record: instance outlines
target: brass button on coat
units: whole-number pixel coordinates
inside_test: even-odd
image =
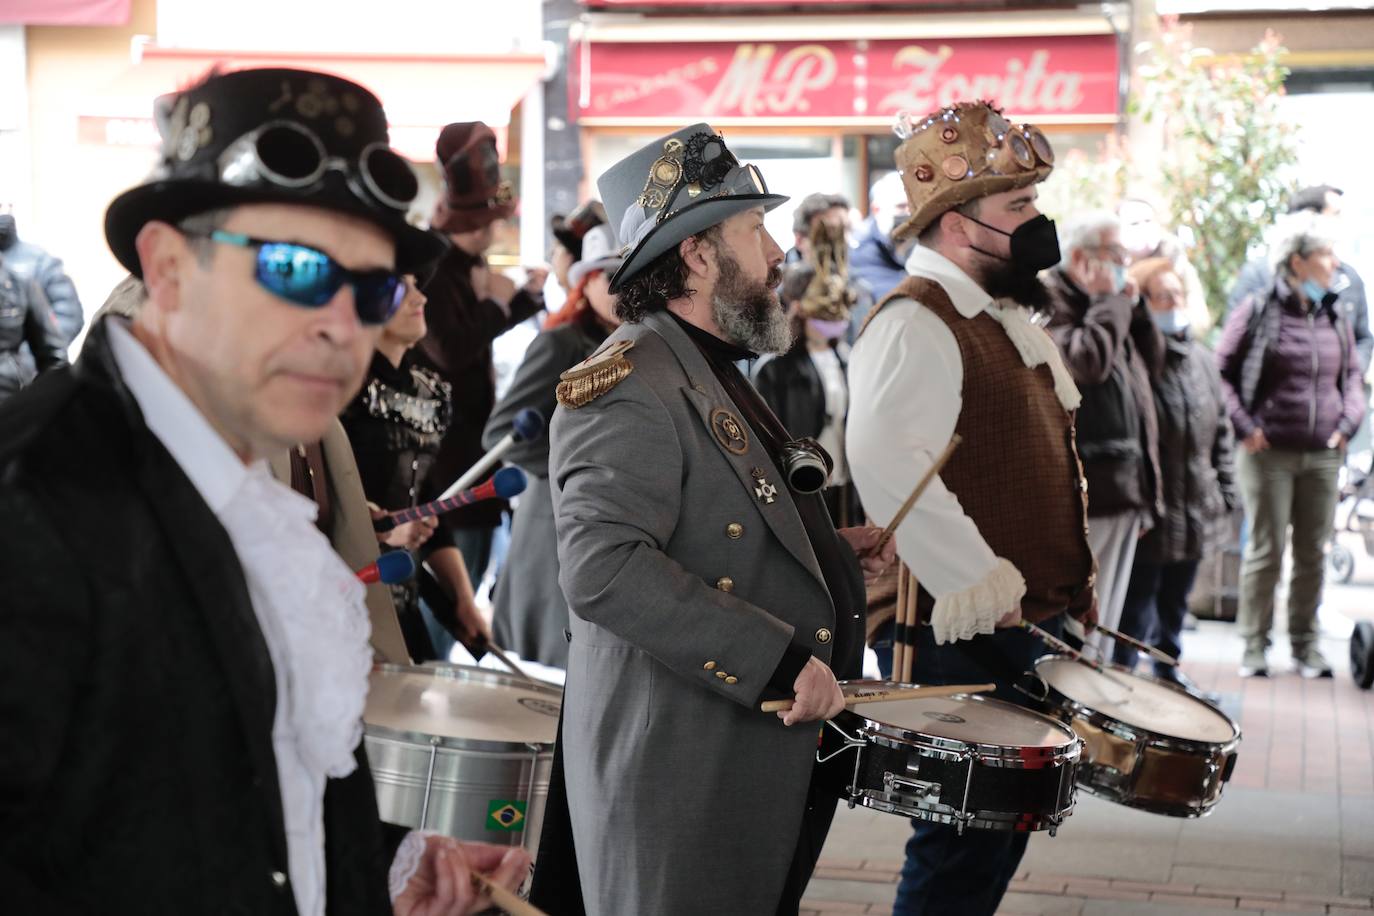
[[[707,671],[713,671],[716,667],[716,662],[713,660],[709,660],[703,664],[703,669]]]
[[[737,683],[738,679],[734,676],[727,676],[724,680],[727,685],[733,685]]]
[[[723,671],[716,671],[715,674],[717,678],[724,679],[728,677],[727,673]]]
[[[287,875],[280,871],[273,871],[270,876],[272,882],[275,887],[280,888],[284,887],[287,883]]]
[[[741,538],[744,532],[743,524],[732,522],[726,526],[726,535],[731,539],[737,539]]]
[[[733,591],[734,587],[734,583],[732,578],[727,576],[717,579],[716,586],[717,589],[728,593]]]
[[[815,636],[817,642],[823,645],[831,642],[833,633],[830,629],[822,627],[816,631]]]

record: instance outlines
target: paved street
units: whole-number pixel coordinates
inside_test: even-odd
[[[1133,811],[1080,793],[1078,808],[1055,837],[1036,834],[1000,913],[1077,916],[1215,913],[1218,909],[1251,914],[1296,913],[1374,916],[1374,693],[1357,690],[1348,673],[1348,637],[1354,619],[1374,619],[1374,565],[1357,537],[1341,536],[1358,560],[1351,584],[1329,586],[1321,616],[1324,650],[1338,671],[1334,680],[1304,681],[1291,671],[1281,619],[1272,659],[1274,677],[1243,682],[1235,673],[1241,647],[1230,624],[1206,621],[1184,637],[1184,669],[1205,689],[1220,693],[1223,708],[1242,723],[1243,739],[1236,771],[1221,803],[1209,817],[1190,822]],[[889,913],[909,826],[902,818],[861,810],[841,809],[804,905],[803,913]]]

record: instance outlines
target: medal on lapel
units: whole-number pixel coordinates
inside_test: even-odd
[[[740,419],[731,412],[723,408],[716,408],[711,412],[710,423],[713,434],[721,446],[732,454],[743,455],[748,451],[749,443],[746,428]]]
[[[766,504],[770,505],[774,503],[778,491],[776,486],[768,481],[763,468],[755,467],[751,469],[751,474],[757,482],[754,491],[757,498]]]

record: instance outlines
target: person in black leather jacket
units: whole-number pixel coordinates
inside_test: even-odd
[[[22,279],[0,259],[0,400],[6,399],[28,384],[33,377],[18,357],[21,345],[27,344],[33,354],[39,372],[67,364],[66,343],[47,297],[35,282]]]
[[[12,213],[0,213],[0,255],[19,280],[36,282],[50,305],[61,333],[63,346],[69,346],[83,327],[83,310],[75,285],[65,271],[62,260],[38,245],[19,239],[15,218]],[[20,348],[20,361],[30,381],[36,368],[32,351],[26,346]]]

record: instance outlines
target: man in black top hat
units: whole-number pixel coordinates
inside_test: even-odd
[[[523,853],[382,828],[360,738],[371,653],[361,585],[312,523],[316,506],[270,476],[264,456],[320,437],[360,384],[381,325],[400,301],[399,277],[438,255],[436,241],[404,221],[418,184],[406,162],[389,149],[385,115],[376,97],[345,79],[294,70],[247,70],[211,76],[163,105],[161,162],[151,179],[117,198],[106,213],[106,237],[119,262],[144,282],[148,298],[132,321],[111,316],[94,324],[77,365],[48,373],[0,410],[0,580],[7,588],[0,618],[0,912],[61,913],[450,914],[476,909],[470,868],[512,886],[529,863]]]

